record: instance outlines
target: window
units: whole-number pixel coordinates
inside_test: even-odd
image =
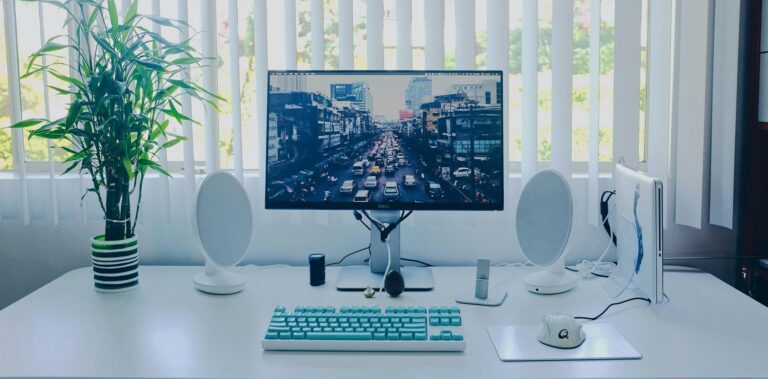
[[[258,150],[253,145],[262,143],[255,125],[267,123],[256,110],[257,97],[262,96],[255,83],[254,1],[238,0],[237,5],[237,40],[232,39],[234,34],[229,16],[229,1],[216,1],[217,92],[230,99],[234,84],[238,85],[240,121],[243,138],[243,168],[257,170]],[[311,25],[311,0],[266,1],[267,22],[268,64],[269,69],[310,69],[312,52]],[[590,0],[574,0],[573,41],[572,160],[578,162],[588,161],[589,97],[589,42]],[[552,80],[551,57],[553,0],[538,1],[538,161],[551,160],[552,106]],[[611,161],[613,149],[613,61],[615,0],[602,0],[600,34],[600,86],[599,161]],[[509,160],[520,162],[522,145],[522,0],[511,0],[509,4],[509,95],[507,101],[509,128]],[[367,26],[366,1],[323,0],[323,44],[326,69],[339,69],[339,5],[351,4],[354,69],[367,69]],[[24,33],[18,33],[19,63],[23,72],[30,55],[41,46],[41,42],[62,31],[57,22],[39,27],[39,11],[46,20],[64,20],[65,12],[49,4],[16,1],[17,19],[25,20]],[[23,117],[44,117],[47,110],[52,118],[65,114],[69,100],[44,88],[42,74],[38,73],[22,80],[22,96]],[[218,147],[222,169],[234,168],[234,104],[223,103],[218,116],[219,136]],[[385,69],[396,69],[398,1],[382,0],[384,63]],[[425,69],[425,19],[427,3],[423,0],[411,1],[412,69]],[[646,158],[645,106],[646,102],[648,0],[643,0],[641,55],[641,77],[639,148],[641,162]],[[486,69],[488,31],[487,26],[487,7],[495,4],[486,0],[476,0],[474,18],[476,46],[476,68]],[[455,46],[457,33],[463,33],[455,28],[456,0],[444,0],[444,61],[446,69],[455,68]],[[7,48],[3,39],[0,44],[0,125],[10,125],[7,83]],[[45,170],[46,165],[34,165],[48,159],[47,141],[24,138],[25,158],[32,169]],[[0,170],[12,170],[12,136],[8,129],[0,127]],[[190,5],[188,19],[192,29],[192,45],[201,50],[202,45],[199,30],[203,29],[201,7]],[[205,127],[195,126],[193,130],[196,163],[201,167],[205,161]],[[184,156],[184,147],[180,143],[166,152],[172,169],[180,170]],[[161,16],[178,19],[177,1],[159,1]],[[204,108],[193,102],[192,119],[204,122]],[[152,14],[152,0],[139,0],[139,12]],[[498,100],[503,89],[499,87],[495,93],[484,92],[485,103]],[[295,66],[285,59],[291,59],[289,37],[296,40]],[[203,70],[192,69],[192,80],[202,85]],[[162,32],[167,39],[178,40],[177,32],[163,27]],[[172,132],[182,134],[181,126],[172,121]],[[234,42],[238,48],[238,56],[231,56],[230,47]],[[49,84],[65,86],[55,78],[48,77]],[[67,51],[62,51],[59,64],[67,61]],[[237,60],[239,72],[232,72],[233,60]],[[56,161],[64,155],[57,149]],[[294,30],[292,38],[285,33]],[[294,18],[285,12],[295,12]]]

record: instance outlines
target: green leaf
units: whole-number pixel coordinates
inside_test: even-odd
[[[124,19],[124,23],[126,23],[134,17],[136,16],[138,7],[138,0],[134,0],[136,1],[133,1],[128,10]]]
[[[132,163],[129,157],[124,157],[122,161],[123,162],[123,166],[125,170],[128,177],[132,179],[135,175],[132,168]]]
[[[160,134],[164,134],[169,124],[169,120],[164,120],[158,127],[154,128],[150,134],[150,140],[155,140]]]
[[[79,152],[68,157],[64,162],[66,163],[75,161],[79,161],[88,156],[90,153],[89,149],[83,149],[83,150]]]
[[[65,121],[65,130],[69,130],[72,126],[78,117],[80,113],[82,106],[82,102],[76,99],[71,105],[68,111]]]
[[[165,68],[161,65],[156,63],[151,62],[137,59],[134,59],[134,62],[151,70],[159,72],[164,72]]]
[[[179,143],[187,139],[183,137],[177,137],[165,143],[161,146],[162,148],[167,149],[178,144]]]
[[[147,159],[139,159],[139,165],[151,168],[156,171],[160,173],[169,177],[173,176],[169,173],[161,166],[155,162],[151,160]]]
[[[175,59],[170,63],[178,65],[185,65],[196,64],[200,62],[201,60],[200,58],[192,57],[182,57],[180,58]]]
[[[66,76],[59,73],[58,72],[49,70],[49,73],[60,80],[66,82],[75,86],[83,90],[85,89],[83,83],[79,80],[78,79]]]
[[[40,55],[44,53],[47,53],[63,49],[68,47],[68,45],[60,44],[50,40],[44,44],[35,54]]]
[[[13,129],[18,128],[26,128],[32,126],[37,125],[43,122],[47,122],[49,120],[41,119],[27,119],[29,120],[24,120],[16,123],[8,127]]]
[[[108,42],[104,39],[100,37],[94,32],[91,32],[92,36],[99,46],[103,48],[106,51],[110,53],[113,57],[117,58],[121,57],[120,56]]]
[[[117,28],[119,25],[118,14],[116,4],[114,0],[109,0],[108,3],[108,9],[112,28]]]
[[[75,168],[77,167],[80,162],[75,162],[67,168],[61,175],[64,175],[70,172]]]

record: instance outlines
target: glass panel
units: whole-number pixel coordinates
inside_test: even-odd
[[[614,95],[613,91],[614,87],[614,40],[615,0],[603,0],[601,3],[601,16],[600,69],[600,101],[599,134],[598,148],[600,161],[613,161],[613,99]]]
[[[509,91],[507,103],[509,107],[508,117],[509,133],[509,159],[513,161],[520,161],[522,154],[522,74],[521,69],[522,47],[522,0],[518,0],[510,3],[509,11],[510,31],[509,82]]]
[[[540,0],[538,4],[538,89],[538,159],[540,161],[551,161],[551,134],[552,114],[551,112],[552,90],[551,52],[552,8],[552,0]]]
[[[0,38],[0,170],[10,170],[13,168],[12,153],[12,144],[10,132],[6,127],[10,124],[10,115],[9,92],[7,67],[7,63],[4,22],[4,7],[0,5],[0,30],[3,34],[3,38]]]

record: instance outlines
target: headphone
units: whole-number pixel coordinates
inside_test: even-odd
[[[608,218],[609,208],[609,201],[612,196],[617,193],[614,191],[604,191],[601,196],[600,203],[600,210],[601,218],[603,221],[603,225],[605,230],[610,237],[612,235],[612,241],[615,246],[617,246],[617,238],[615,234],[612,234],[611,228]]]

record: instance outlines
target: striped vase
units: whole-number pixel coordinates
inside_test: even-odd
[[[139,284],[138,261],[138,242],[135,236],[127,239],[115,241],[105,241],[104,236],[100,235],[91,239],[92,257],[92,261],[94,276],[95,290],[99,292],[119,292],[131,290],[137,288]]]

